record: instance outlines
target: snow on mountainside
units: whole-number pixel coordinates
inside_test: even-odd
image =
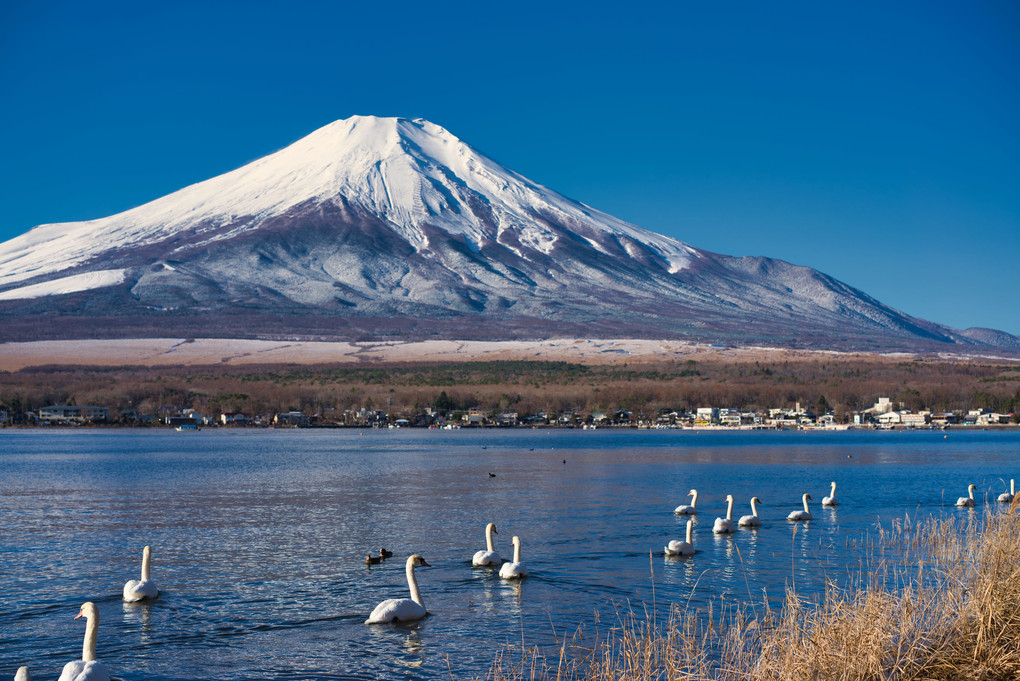
[[[43,225],[0,245],[0,339],[53,337],[186,336],[340,338],[459,338],[492,339],[578,337],[686,338],[699,341],[864,349],[908,349],[948,343],[1008,347],[1017,340],[1007,334],[963,333],[905,315],[815,270],[765,258],[735,258],[704,251],[624,222],[536,184],[480,154],[442,128],[427,121],[359,116],[329,124],[283,149],[243,167],[111,217],[85,222]]]

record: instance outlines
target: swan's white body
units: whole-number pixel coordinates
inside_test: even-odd
[[[672,540],[664,548],[665,555],[692,555],[696,552],[693,546],[692,534],[693,520],[688,520],[686,528],[686,541]]]
[[[755,527],[760,526],[760,519],[755,505],[762,502],[757,497],[753,497],[750,501],[752,512],[752,514],[743,516],[738,520],[738,525],[742,527]]]
[[[726,499],[728,503],[728,510],[725,518],[716,518],[714,523],[713,530],[714,533],[733,533],[735,529],[732,519],[732,512],[734,500],[732,495],[727,495]]]
[[[835,506],[839,504],[838,500],[836,498],[835,494],[836,486],[836,482],[832,480],[831,485],[831,491],[829,496],[823,497],[822,504],[824,506]]]
[[[968,488],[969,497],[959,497],[955,505],[958,507],[975,507],[974,490],[977,489],[975,485],[971,484]]]
[[[499,565],[503,562],[500,556],[494,549],[494,545],[493,534],[498,534],[494,523],[489,523],[486,527],[486,543],[487,549],[477,551],[472,558],[472,564],[475,566],[494,566]]]
[[[684,504],[676,507],[674,513],[678,515],[696,515],[697,513],[696,506],[698,495],[697,489],[693,489],[689,492],[689,496],[692,496],[692,503],[688,505]]]
[[[812,519],[812,515],[809,509],[807,501],[812,499],[810,495],[805,493],[802,498],[804,508],[802,510],[791,512],[787,517],[788,520],[795,521],[806,521]]]
[[[147,599],[156,598],[159,592],[158,588],[150,578],[150,569],[151,551],[149,546],[144,546],[143,553],[140,580],[130,580],[123,586],[123,600],[127,602],[135,602]]]
[[[95,653],[97,638],[99,615],[94,603],[87,602],[82,605],[79,613],[74,619],[86,617],[86,626],[82,659],[69,662],[63,668],[59,681],[110,681],[110,676],[104,665],[95,659]]]
[[[427,611],[424,607],[414,570],[415,566],[430,566],[421,555],[415,554],[408,558],[406,565],[406,575],[410,592],[412,598],[388,599],[378,604],[364,624],[371,624],[417,620],[427,616]]]
[[[31,681],[28,667],[23,666],[18,669],[14,681]]]
[[[505,563],[501,566],[499,573],[500,577],[504,579],[515,579],[527,577],[530,573],[521,561],[521,543],[519,537],[515,536],[511,539],[514,547],[514,554],[513,561]]]
[[[1015,494],[1014,479],[1010,479],[1010,489],[1008,493],[999,494],[998,501],[1005,503],[1010,503],[1014,500]]]

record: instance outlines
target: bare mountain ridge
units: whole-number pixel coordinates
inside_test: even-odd
[[[629,224],[533,183],[473,150],[444,129],[422,120],[356,117],[332,123],[284,149],[233,171],[103,220],[41,226],[0,245],[0,341],[36,338],[197,336],[333,339],[424,338],[500,339],[574,337],[684,338],[704,342],[863,350],[914,350],[956,346],[1019,348],[1016,337],[989,330],[958,331],[903,314],[818,271],[767,258],[736,258],[708,252]]]

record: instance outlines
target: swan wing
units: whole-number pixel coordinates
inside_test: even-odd
[[[681,505],[675,508],[674,513],[678,515],[696,515],[697,513],[696,508],[690,505]]]
[[[758,526],[760,523],[758,516],[752,515],[745,515],[740,518],[738,522],[739,526]]]
[[[822,505],[829,506],[835,506],[839,503],[835,497],[824,497],[822,501]]]
[[[487,566],[498,565],[503,562],[497,551],[479,550],[474,555],[472,559],[472,564],[475,566]]]
[[[130,580],[124,585],[123,592],[123,600],[127,602],[135,602],[149,598],[156,598],[158,595],[158,589],[152,580]]]
[[[723,518],[716,518],[715,523],[713,528],[713,532],[718,533],[728,533],[733,532],[733,525],[730,520]]]
[[[370,624],[385,623],[395,621],[410,621],[420,619],[427,614],[424,607],[410,599],[388,599],[378,604],[364,624]]]
[[[526,567],[521,563],[508,562],[503,564],[499,573],[501,578],[508,579],[522,578],[527,576],[530,574]]]
[[[1009,503],[1013,501],[1013,495],[1007,492],[999,495],[998,501],[1004,503]]]
[[[68,662],[63,669],[58,681],[110,681],[110,676],[104,665],[98,661],[90,661],[79,660]]]
[[[956,503],[956,506],[963,507],[970,507],[974,506],[973,500],[968,497],[959,497]]]

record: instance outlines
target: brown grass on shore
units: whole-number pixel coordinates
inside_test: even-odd
[[[806,601],[790,590],[781,609],[749,605],[693,614],[676,603],[664,627],[629,613],[593,645],[575,638],[563,643],[555,660],[534,649],[513,655],[508,649],[498,656],[486,678],[496,681],[543,680],[610,681],[643,680],[682,681],[804,681],[811,680],[940,681],[947,680],[992,681],[1020,678],[1020,494],[1009,508],[1004,505],[961,519],[955,517],[918,524],[901,523],[881,539],[898,556],[895,562],[884,561],[855,583],[841,587],[831,584],[818,602]]]

